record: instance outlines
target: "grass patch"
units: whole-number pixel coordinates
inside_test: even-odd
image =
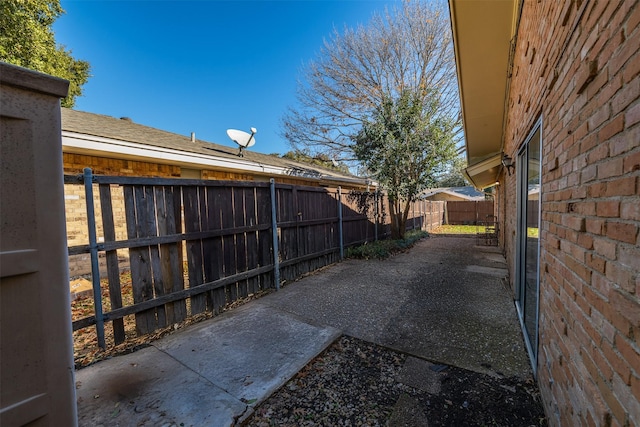
[[[472,234],[474,235],[485,228],[480,226],[474,225],[442,225],[430,231],[433,234]]]
[[[429,233],[419,230],[413,230],[405,233],[405,239],[391,240],[382,240],[369,243],[359,246],[347,248],[345,255],[346,258],[371,259],[384,259],[395,253],[401,252],[409,248],[415,244],[415,242],[423,238],[428,237]]]

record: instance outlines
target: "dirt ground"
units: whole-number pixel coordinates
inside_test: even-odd
[[[421,382],[403,375],[406,363],[421,363],[407,355],[350,337],[343,336],[324,352],[312,361],[285,385],[256,408],[254,415],[245,425],[257,427],[278,426],[508,426],[546,426],[546,422],[537,387],[533,378],[495,377],[451,366],[427,364],[437,382]]]

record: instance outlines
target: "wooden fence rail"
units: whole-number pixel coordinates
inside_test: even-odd
[[[386,199],[383,195],[366,193],[367,203],[357,203],[339,189],[250,182],[101,176],[94,176],[87,169],[84,176],[65,176],[65,185],[85,183],[90,244],[69,246],[69,255],[91,254],[95,315],[74,320],[73,331],[96,325],[99,346],[105,349],[104,324],[112,323],[114,345],[126,340],[124,316],[134,315],[136,335],[148,334],[202,312],[219,313],[222,308],[237,300],[270,288],[278,288],[281,281],[293,280],[304,274],[339,260],[346,247],[386,237],[389,233],[390,223],[385,211]],[[429,229],[442,223],[444,202],[417,201],[412,208],[407,228]],[[125,305],[121,280],[122,271],[130,271],[133,303]],[[108,311],[102,312],[102,298],[108,299]],[[98,256],[106,264],[101,277]],[[123,198],[124,209],[114,209]],[[274,231],[272,213],[276,215]],[[97,196],[91,195],[95,187]]]

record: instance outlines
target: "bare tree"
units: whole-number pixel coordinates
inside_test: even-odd
[[[406,1],[400,6],[374,15],[368,24],[354,29],[344,28],[342,34],[336,30],[324,44],[316,59],[307,64],[297,86],[297,106],[289,108],[282,120],[282,134],[295,150],[305,150],[311,154],[322,153],[338,160],[354,161],[354,138],[361,129],[362,125],[387,98],[397,99],[405,91],[419,94],[426,103],[429,97],[438,96],[438,113],[457,119],[459,109],[454,57],[449,19],[443,2]]]
[[[334,159],[363,167],[388,192],[393,237],[403,237],[410,205],[425,187],[432,185],[455,155],[455,146],[461,130],[454,57],[449,19],[442,2],[411,2],[407,0],[400,6],[375,15],[367,25],[353,29],[345,28],[342,34],[335,30],[330,40],[326,41],[317,58],[305,67],[302,81],[298,82],[297,106],[288,110],[283,119],[283,135],[295,150],[303,150],[310,154],[322,153]]]

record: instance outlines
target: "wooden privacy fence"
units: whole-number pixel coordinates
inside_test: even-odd
[[[483,201],[447,201],[446,204],[447,217],[446,219],[448,224],[455,225],[476,225],[487,220],[489,216],[494,215],[493,201],[489,200],[485,200]]]
[[[527,200],[527,227],[538,228],[539,226],[539,211],[540,209],[539,200],[536,199],[532,200]]]
[[[345,247],[384,237],[389,233],[389,217],[385,214],[386,196],[369,193],[365,209],[337,188],[333,189],[253,182],[100,176],[93,176],[89,168],[82,176],[65,176],[65,185],[85,185],[89,245],[69,246],[69,255],[90,254],[94,304],[94,315],[74,320],[73,331],[95,325],[100,347],[105,348],[105,323],[111,322],[115,345],[126,341],[124,316],[134,315],[136,335],[148,334],[202,312],[218,313],[227,304],[269,288],[279,288],[281,283],[337,261],[343,257]],[[442,223],[444,206],[442,202],[419,201],[413,204],[407,228],[429,229]],[[130,272],[133,303],[125,305],[121,280],[123,269]],[[100,259],[106,266],[101,289]],[[117,200],[124,198],[124,209],[114,209]],[[103,293],[110,309],[103,313]]]

